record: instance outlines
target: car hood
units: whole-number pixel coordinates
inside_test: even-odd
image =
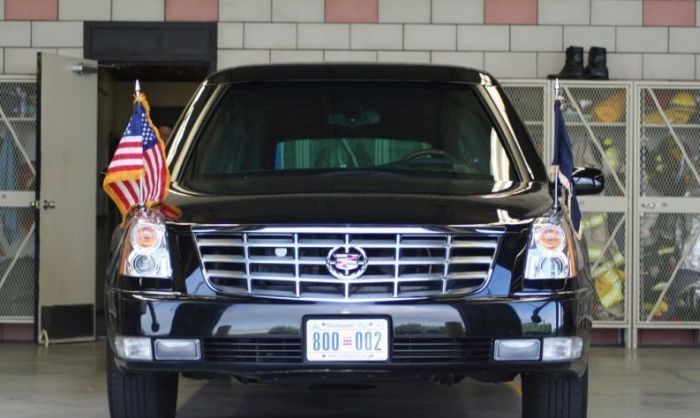
[[[167,200],[168,204],[175,206],[182,211],[181,223],[231,224],[326,224],[499,225],[529,222],[549,209],[553,203],[547,184],[542,182],[499,182],[475,180],[444,180],[398,177],[388,179],[384,176],[362,175],[363,176],[315,177],[244,178],[211,182],[174,182]]]

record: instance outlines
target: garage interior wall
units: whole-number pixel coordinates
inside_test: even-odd
[[[308,62],[398,62],[452,64],[485,69],[501,79],[541,79],[560,70],[564,62],[564,51],[570,45],[607,47],[610,78],[616,80],[668,80],[693,82],[700,79],[700,4],[695,0],[284,0],[0,0],[0,74],[25,76],[36,74],[36,52],[56,53],[81,58],[83,54],[84,21],[201,22],[218,22],[218,68],[259,63]],[[114,112],[100,112],[99,142],[121,133],[130,108],[131,84],[107,77],[108,82],[100,84],[99,105]],[[145,83],[144,88],[155,106],[169,106],[170,101],[181,103],[195,85],[184,86],[181,92],[167,84]],[[25,339],[32,334],[20,325],[0,324],[0,335],[6,339]],[[98,167],[104,167],[109,157],[108,147],[102,141],[99,145]],[[106,215],[108,202],[104,199],[98,206],[98,214]]]
[[[611,79],[700,80],[700,30],[698,26],[699,6],[695,0],[313,0],[0,0],[0,74],[33,74],[36,70],[36,51],[45,51],[80,57],[83,52],[83,21],[219,21],[218,67],[267,62],[341,61],[450,63],[485,69],[500,78],[542,78],[561,69],[565,48],[570,45],[607,47]]]

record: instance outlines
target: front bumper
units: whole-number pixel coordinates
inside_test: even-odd
[[[443,379],[449,376],[467,376],[490,381],[509,380],[518,373],[549,373],[582,374],[587,366],[587,353],[591,323],[588,314],[590,292],[582,291],[554,295],[510,298],[431,300],[373,303],[326,303],[281,301],[246,298],[210,298],[139,293],[110,288],[107,293],[108,311],[108,338],[114,350],[114,336],[142,336],[154,338],[195,338],[201,341],[202,359],[191,361],[127,361],[117,358],[116,365],[125,371],[171,371],[193,373],[233,375],[247,380],[269,382],[299,381],[344,383],[363,382],[405,377],[409,373],[412,379]],[[356,316],[389,318],[392,337],[389,361],[381,363],[314,363],[303,360],[302,324],[306,317]],[[493,347],[495,339],[542,338],[555,336],[580,336],[584,342],[583,355],[578,360],[557,362],[528,361],[510,362],[493,360]],[[222,353],[222,347],[228,347],[235,351]]]

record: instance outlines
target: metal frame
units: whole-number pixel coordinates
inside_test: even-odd
[[[30,208],[34,207],[34,202],[36,195],[36,190],[30,191],[4,191],[0,190],[0,207]],[[35,174],[37,169],[32,163],[23,146],[18,141],[18,136],[11,123],[20,120],[26,122],[34,122],[36,125],[37,115],[33,117],[9,117],[0,106],[0,126],[5,126],[10,131],[10,135],[14,141],[22,157],[28,164],[31,171]],[[0,289],[1,291],[11,272],[15,266],[30,240],[36,233],[38,218],[35,218],[34,222],[21,241],[19,245],[14,253],[6,271],[0,277]],[[11,83],[15,82],[24,83],[36,83],[36,76],[28,76],[0,75],[0,83]],[[0,316],[0,323],[29,324],[34,322],[34,316],[18,317]],[[36,280],[35,276],[31,281],[31,285],[35,286]],[[38,269],[33,274],[38,275]],[[0,236],[0,239],[4,239],[4,236]],[[36,240],[39,236],[35,236],[35,242]],[[1,241],[0,245],[4,245]]]

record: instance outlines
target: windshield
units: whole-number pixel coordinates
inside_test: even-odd
[[[243,86],[229,86],[214,107],[191,152],[184,173],[184,180],[201,181],[241,177],[297,175],[330,175],[363,172],[496,181],[516,181],[515,171],[492,120],[473,86],[446,86],[422,84],[320,83],[271,83]]]

